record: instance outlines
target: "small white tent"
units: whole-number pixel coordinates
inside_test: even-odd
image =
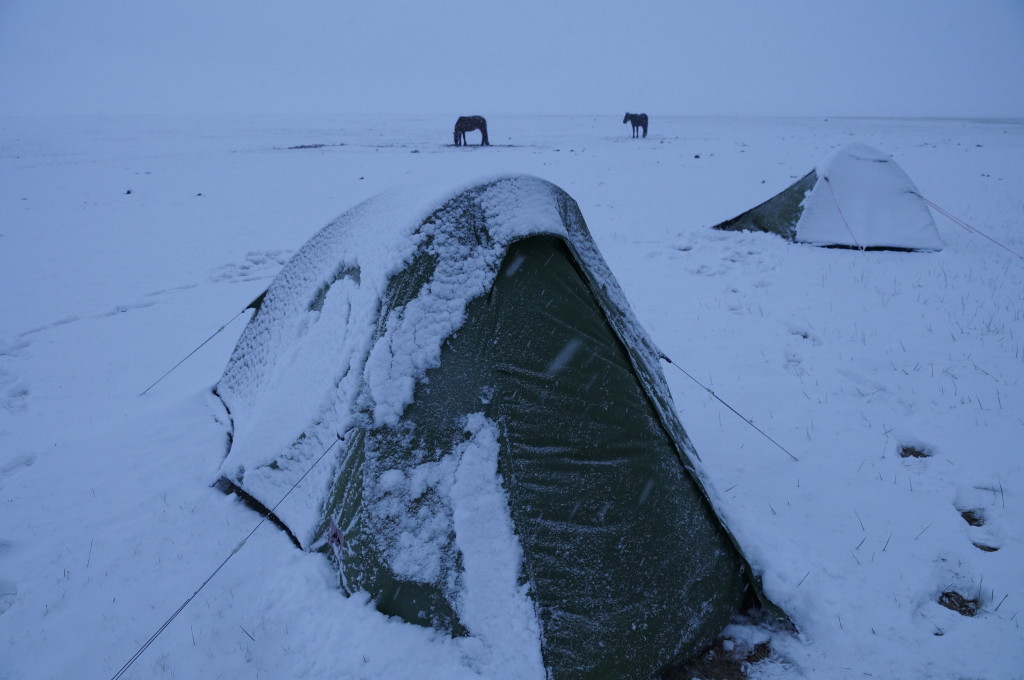
[[[771,231],[793,241],[816,245],[871,249],[918,250],[930,251],[941,250],[943,246],[930,212],[915,185],[890,156],[863,144],[855,143],[841,148],[822,161],[816,168],[778,195],[733,219],[715,226],[716,229]]]

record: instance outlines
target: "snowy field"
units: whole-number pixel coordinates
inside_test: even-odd
[[[233,320],[309,237],[340,212],[386,189],[430,178],[455,182],[519,171],[554,181],[577,200],[593,235],[640,319],[663,352],[713,394],[667,363],[663,367],[717,504],[773,599],[789,614],[798,632],[771,631],[741,622],[728,630],[741,649],[770,635],[773,655],[749,669],[752,678],[1006,679],[1023,677],[1024,649],[1024,242],[1024,120],[652,118],[649,138],[634,140],[619,116],[505,118],[491,114],[489,148],[451,146],[451,118],[0,118],[0,678],[111,678],[220,565],[224,566],[124,675],[130,678],[519,678],[521,666],[499,636],[456,639],[381,616],[364,597],[344,598],[324,557],[298,551],[280,530],[266,523],[232,555],[260,518],[236,500],[211,488],[228,442],[211,393],[250,311]],[[761,202],[799,178],[832,150],[859,141],[891,154],[926,198],[985,233],[971,233],[934,212],[945,250],[931,253],[861,252],[790,244],[769,234],[717,232],[708,228]],[[227,327],[143,397],[139,394],[225,323]],[[719,398],[751,420],[798,461],[735,416]],[[961,597],[963,614],[941,605]]]

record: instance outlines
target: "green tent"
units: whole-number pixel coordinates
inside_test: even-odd
[[[697,457],[676,413],[659,365],[660,354],[640,327],[590,236],[575,200],[556,186],[534,177],[501,177],[452,191],[394,191],[355,207],[312,238],[283,269],[261,300],[216,388],[231,418],[231,445],[220,471],[227,486],[269,509],[303,549],[323,551],[338,570],[340,586],[348,593],[367,592],[381,612],[456,635],[476,635],[496,618],[511,619],[524,613],[550,678],[645,678],[694,655],[720,633],[750,590],[748,568],[709,501],[692,463]],[[296,491],[278,506],[279,499],[297,483]]]

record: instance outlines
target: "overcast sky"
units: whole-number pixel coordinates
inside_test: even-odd
[[[907,116],[1024,116],[1024,0],[635,0],[631,1],[481,0],[0,0],[0,114],[81,113],[215,113],[578,114],[643,110],[653,114],[739,114]]]

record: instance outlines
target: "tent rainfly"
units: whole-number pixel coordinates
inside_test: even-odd
[[[713,227],[721,230],[774,232],[790,241],[826,246],[874,250],[937,251],[944,247],[930,212],[915,185],[890,156],[863,144],[855,143],[838,149],[802,178],[772,198],[736,217]]]
[[[748,566],[712,506],[693,466],[695,452],[676,414],[659,365],[660,354],[639,324],[593,241],[575,201],[560,188],[531,176],[498,177],[454,192],[393,191],[358,205],[321,230],[296,253],[260,299],[215,389],[230,416],[230,447],[220,470],[222,485],[269,509],[298,484],[273,515],[303,549],[323,552],[337,569],[342,591],[367,593],[381,612],[458,636],[521,636],[516,650],[534,655],[541,675],[553,678],[646,678],[695,654],[719,634],[753,587]]]

